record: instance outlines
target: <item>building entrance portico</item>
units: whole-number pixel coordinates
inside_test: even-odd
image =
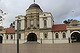
[[[72,43],[79,42],[80,42],[80,33],[79,32],[75,32],[71,34],[71,41]]]
[[[37,41],[37,35],[34,33],[29,33],[29,35],[27,37],[27,41]]]

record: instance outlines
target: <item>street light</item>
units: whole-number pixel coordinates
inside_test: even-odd
[[[20,27],[19,21],[20,21],[18,17],[17,22],[17,53],[19,53],[19,28],[20,30],[19,25]]]

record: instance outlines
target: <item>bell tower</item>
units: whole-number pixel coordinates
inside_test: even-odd
[[[17,18],[15,19],[20,18],[19,21],[20,19],[20,26],[21,30],[20,28],[20,33],[23,38],[21,39],[25,39],[27,36],[27,41],[35,41],[40,43],[41,41],[39,40],[43,39],[45,42],[43,43],[47,43],[51,41],[52,43],[52,34],[51,30],[53,22],[52,23],[53,19],[52,14],[49,12],[43,12],[43,11],[39,5],[35,3],[35,1],[36,0],[32,0],[34,1],[34,3],[29,6],[29,7],[26,11],[26,15],[24,16],[20,15],[22,16],[15,17]],[[16,24],[15,24],[16,26],[18,25]],[[16,21],[15,23],[17,23]],[[34,34],[35,34],[35,35],[34,36]],[[49,38],[49,36],[50,36],[50,37]],[[36,39],[35,40],[35,38],[36,38]]]
[[[33,29],[38,29],[39,27],[39,14],[41,14],[43,12],[39,5],[37,4],[35,4],[35,0],[34,0],[34,4],[31,4],[27,10],[26,11],[26,17],[27,25],[27,29],[30,29],[28,30]]]

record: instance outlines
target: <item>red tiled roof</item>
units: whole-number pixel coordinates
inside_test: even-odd
[[[15,33],[15,29],[13,28],[5,28],[7,34],[8,33]]]
[[[65,24],[54,24],[52,27],[52,32],[61,31],[65,31],[66,30],[66,26],[68,25]]]

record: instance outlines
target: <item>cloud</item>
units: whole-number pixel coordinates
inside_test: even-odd
[[[47,1],[43,0],[36,0],[36,3],[40,5],[41,9],[45,12],[51,12],[53,15],[55,23],[62,23],[64,20],[70,18],[68,19],[73,18],[73,14],[74,16],[75,20],[76,19],[80,18],[77,16],[80,16],[80,0],[45,0]],[[34,3],[33,0],[0,0],[0,8],[1,8],[7,13],[8,13],[6,16],[5,21],[4,19],[5,24],[4,24],[6,28],[6,23],[9,24],[13,21],[14,21],[16,16],[19,15],[25,15],[26,13],[26,8],[27,10],[29,6]],[[72,12],[73,10],[74,12],[75,13]],[[76,18],[77,17],[79,18]]]
[[[67,19],[68,16],[72,16],[73,12],[72,14],[73,9],[75,11],[74,18],[78,19],[75,17],[80,15],[79,11],[80,9],[79,4],[80,6],[80,0],[50,0],[46,1],[46,2],[42,0],[38,0],[37,2],[39,3],[43,10],[47,12],[51,12],[53,15],[55,23],[61,23],[66,19]]]

